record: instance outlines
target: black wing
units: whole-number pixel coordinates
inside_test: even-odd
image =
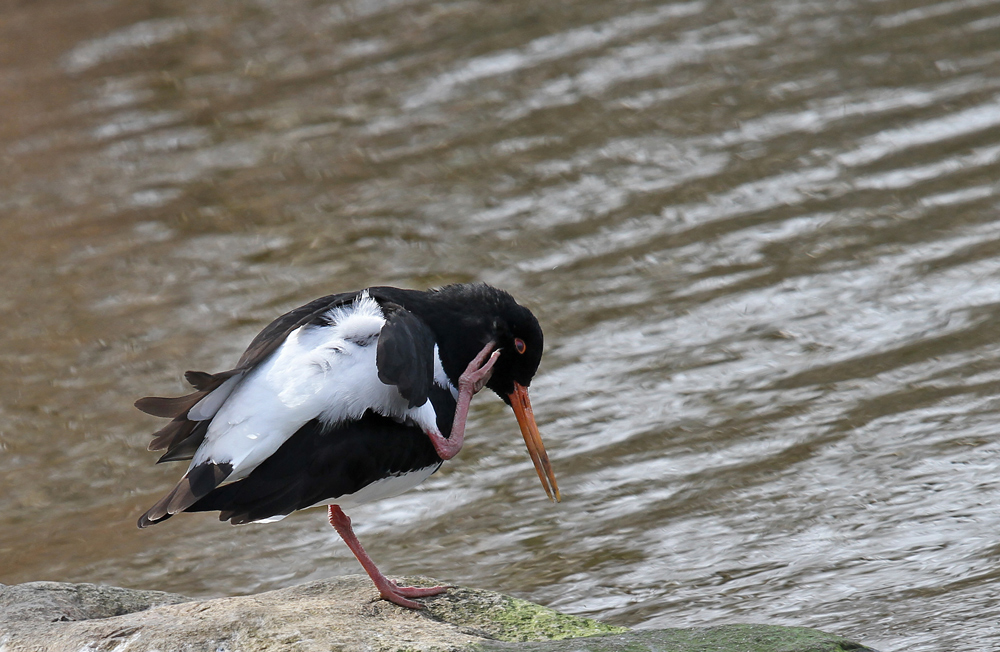
[[[238,362],[237,369],[249,369],[261,362],[280,346],[291,332],[303,325],[317,321],[327,312],[333,308],[353,302],[362,294],[358,291],[325,296],[292,310],[277,318],[261,331],[250,344]]]
[[[426,403],[433,382],[435,337],[428,326],[414,314],[395,304],[387,303],[382,306],[386,316],[386,322],[380,332],[376,354],[376,362],[379,380],[386,384],[396,386],[400,393],[409,403],[409,409]]]

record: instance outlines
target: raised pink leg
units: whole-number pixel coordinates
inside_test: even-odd
[[[464,432],[472,397],[482,389],[491,377],[493,368],[500,354],[500,350],[492,351],[496,343],[490,342],[482,350],[469,364],[459,379],[459,393],[453,423],[449,437],[445,438],[441,434],[433,432],[427,433],[437,453],[442,460],[451,460],[461,449],[464,442]]]
[[[427,587],[401,587],[381,573],[363,548],[353,531],[350,518],[336,505],[330,505],[328,509],[329,521],[354,554],[379,591],[382,598],[401,606],[414,609],[422,609],[424,605],[406,598],[422,597],[440,594],[446,591],[449,587],[445,586]]]

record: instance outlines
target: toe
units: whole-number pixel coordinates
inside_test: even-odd
[[[397,590],[400,595],[411,598],[416,597],[423,597],[437,595],[444,593],[451,587],[447,586],[421,587],[415,587],[409,586],[407,587],[397,587]]]
[[[423,609],[424,605],[408,599],[401,594],[395,591],[386,591],[381,593],[381,597],[384,599],[400,606],[412,609]]]

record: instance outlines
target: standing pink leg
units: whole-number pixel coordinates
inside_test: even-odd
[[[448,586],[440,586],[423,588],[419,587],[401,587],[381,573],[363,548],[353,531],[350,518],[336,505],[330,505],[328,509],[329,521],[354,554],[379,591],[382,598],[401,606],[416,609],[422,609],[424,605],[406,598],[422,597],[440,594],[447,590]]]
[[[464,442],[464,434],[468,413],[473,396],[481,390],[489,380],[492,374],[492,370],[500,354],[499,350],[491,352],[495,346],[495,342],[490,342],[482,350],[469,364],[459,379],[459,393],[450,437],[446,438],[437,433],[431,432],[427,433],[439,457],[443,460],[451,460],[461,449]]]

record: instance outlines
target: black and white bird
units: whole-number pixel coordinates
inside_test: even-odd
[[[425,291],[378,287],[320,298],[280,316],[256,336],[233,369],[213,374],[189,370],[185,376],[196,392],[177,398],[145,397],[134,404],[145,413],[173,420],[154,435],[149,450],[167,449],[158,462],[192,460],[177,486],[138,519],[141,529],[181,512],[220,510],[220,519],[234,524],[277,521],[298,509],[328,504],[329,521],[351,549],[385,599],[413,609],[423,606],[410,598],[439,594],[448,587],[400,587],[380,572],[359,543],[342,509],[399,494],[418,485],[461,450],[472,395],[487,386],[512,407],[542,485],[551,499],[559,500],[559,491],[531,409],[527,390],[542,358],[543,335],[537,319],[507,293],[485,284],[466,284]]]

